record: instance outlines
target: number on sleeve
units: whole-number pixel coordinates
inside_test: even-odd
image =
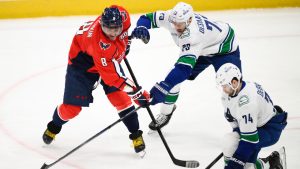
[[[86,31],[87,31],[92,24],[94,22],[90,21],[89,22],[85,22],[79,29],[76,33],[76,35],[81,35]]]
[[[205,19],[204,21],[205,21],[206,26],[208,30],[212,31],[213,29],[213,27],[217,29],[221,32],[223,31],[215,24]]]
[[[265,94],[265,99],[269,104],[269,101],[272,105],[273,103],[270,97],[266,91]]]

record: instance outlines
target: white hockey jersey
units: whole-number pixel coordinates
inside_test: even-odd
[[[225,109],[225,118],[229,121],[233,128],[239,127],[240,132],[241,136],[241,140],[253,143],[257,143],[259,140],[257,132],[257,128],[262,126],[268,122],[276,113],[276,111],[273,106],[273,103],[270,97],[263,89],[259,84],[251,82],[243,82],[243,86],[241,90],[236,97],[231,97],[225,94],[223,94],[222,98],[222,102]]]
[[[237,49],[238,45],[237,41],[235,37],[234,30],[226,23],[213,21],[199,14],[195,13],[191,23],[185,31],[179,36],[177,32],[173,25],[169,19],[169,17],[171,10],[166,11],[156,11],[155,13],[147,14],[148,17],[151,18],[153,28],[159,27],[163,27],[169,30],[176,45],[181,48],[181,52],[179,57],[183,56],[187,56],[193,55],[197,58],[200,56],[212,56],[212,55],[228,53],[235,51]]]

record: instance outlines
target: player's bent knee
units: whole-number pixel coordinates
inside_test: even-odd
[[[223,149],[223,153],[225,157],[232,157],[238,146],[240,137],[238,133],[236,132],[232,132],[230,133],[229,133],[225,135],[224,136],[222,141]]]
[[[131,106],[132,104],[131,98],[127,95],[128,94],[122,91],[117,91],[107,94],[107,96],[112,105],[119,111],[121,111]]]
[[[80,107],[82,106],[78,106],[66,104],[63,104],[58,107],[58,113],[59,115],[62,120],[67,121],[77,116],[80,112],[82,108]]]

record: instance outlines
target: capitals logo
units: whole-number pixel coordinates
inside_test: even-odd
[[[109,48],[111,45],[110,43],[105,43],[101,41],[100,40],[99,44],[101,48],[105,50]]]

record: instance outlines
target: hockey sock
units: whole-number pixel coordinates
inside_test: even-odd
[[[52,121],[48,123],[47,128],[50,132],[54,134],[58,134],[61,130],[62,127],[61,126],[57,126],[56,123],[55,125],[53,121]]]
[[[161,107],[160,112],[165,115],[170,115],[168,114],[172,113],[173,109],[173,107],[176,105],[174,104],[162,104]]]
[[[123,122],[129,131],[130,133],[134,133],[138,131],[139,127],[138,115],[135,111],[134,113],[127,117],[128,118],[123,119]],[[122,118],[123,117],[130,112],[136,108],[133,106],[132,106],[128,108],[120,112],[119,111],[119,116]]]
[[[68,122],[69,121],[66,121],[62,120],[58,114],[57,108],[56,108],[53,115],[53,121],[52,119],[53,123],[57,126],[61,126],[60,127],[64,124]]]

